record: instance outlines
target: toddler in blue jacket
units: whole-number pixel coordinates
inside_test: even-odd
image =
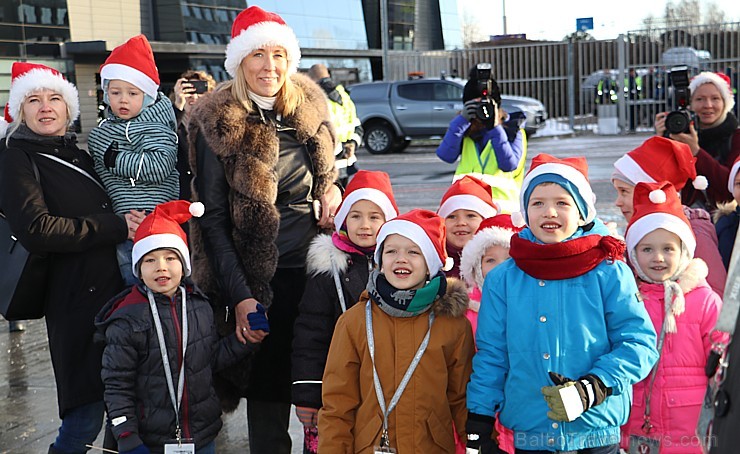
[[[492,439],[494,416],[499,412],[501,424],[514,430],[514,442],[517,452],[575,451],[581,453],[618,453],[621,425],[627,421],[631,405],[631,385],[646,377],[657,358],[656,335],[647,313],[638,299],[636,284],[630,268],[622,261],[625,243],[609,235],[606,226],[595,217],[594,195],[587,179],[586,158],[559,159],[542,153],[535,157],[523,183],[520,200],[526,228],[511,238],[510,258],[490,272],[484,283],[476,337],[477,351],[467,392],[468,420],[466,428],[469,448],[490,452],[496,448]]]

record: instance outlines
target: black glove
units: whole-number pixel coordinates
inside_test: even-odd
[[[118,147],[118,143],[114,140],[109,146],[104,153],[103,160],[104,164],[106,168],[111,168],[115,167],[116,158],[119,152]]]
[[[590,408],[600,404],[612,393],[611,388],[607,388],[599,378],[591,374],[582,377],[575,381],[553,372],[549,372],[550,378],[555,385],[543,387],[541,391],[551,411],[547,413],[548,417],[557,421],[573,421]]]
[[[493,448],[497,448],[497,444],[493,439],[495,418],[490,416],[481,415],[469,412],[465,428],[467,433],[466,452],[470,454],[485,453],[495,452]]]
[[[464,103],[463,111],[462,112],[462,116],[470,122],[472,122],[472,120],[477,118],[477,110],[479,106],[480,101],[474,99],[468,101]]]

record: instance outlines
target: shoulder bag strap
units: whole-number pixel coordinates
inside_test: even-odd
[[[106,191],[100,182],[83,169],[79,167],[69,163],[55,156],[50,155],[43,153],[37,153],[37,155],[50,159],[59,163],[67,167],[76,171],[86,177],[98,186],[101,190]]]

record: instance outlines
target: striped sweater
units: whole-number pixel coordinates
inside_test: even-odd
[[[143,108],[139,115],[129,120],[119,119],[107,108],[107,118],[91,131],[88,139],[89,149],[94,161],[96,171],[102,180],[112,201],[114,211],[119,214],[126,213],[131,209],[152,211],[157,204],[177,199],[179,194],[179,176],[176,169],[177,155],[177,145],[176,122],[171,101],[161,93],[158,93],[157,101],[150,106]]]

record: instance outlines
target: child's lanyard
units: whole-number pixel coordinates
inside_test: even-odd
[[[411,363],[397,389],[392,397],[387,409],[386,408],[384,395],[377,371],[375,366],[374,357],[375,349],[372,325],[371,300],[368,300],[366,306],[366,327],[368,344],[373,370],[373,378],[376,394],[380,408],[383,414],[383,431],[381,437],[380,448],[390,448],[390,443],[388,433],[388,416],[396,406],[412,375],[418,365],[423,354],[429,342],[432,324],[434,320],[434,313],[430,311],[429,318],[429,328]]]
[[[163,329],[156,304],[151,290],[147,289],[147,294],[150,306],[152,312],[162,358],[164,371],[172,404],[174,408],[176,417],[176,437],[178,444],[181,444],[181,432],[179,416],[179,410],[182,400],[184,388],[184,369],[188,332],[188,328],[186,304],[186,295],[184,287],[180,286],[182,306],[182,358],[178,380],[177,398],[175,395],[174,384],[165,342]]]
[[[476,151],[476,156],[478,161],[481,166],[481,173],[485,175],[485,169],[493,153],[489,153],[485,161],[482,161],[481,158],[482,151],[479,148],[479,146],[476,140],[471,138],[474,144]],[[485,149],[485,143],[484,145],[484,151]]]
[[[654,366],[651,375],[648,391],[645,396],[645,402],[644,421],[642,428],[647,435],[652,431],[653,427],[650,421],[650,406],[651,396],[655,379],[656,379],[657,371],[659,366],[660,356],[662,356],[662,349],[664,342],[666,332],[665,325],[667,316],[665,317],[661,329],[657,345],[657,350],[659,354],[659,357]],[[671,309],[666,307],[666,311]]]

